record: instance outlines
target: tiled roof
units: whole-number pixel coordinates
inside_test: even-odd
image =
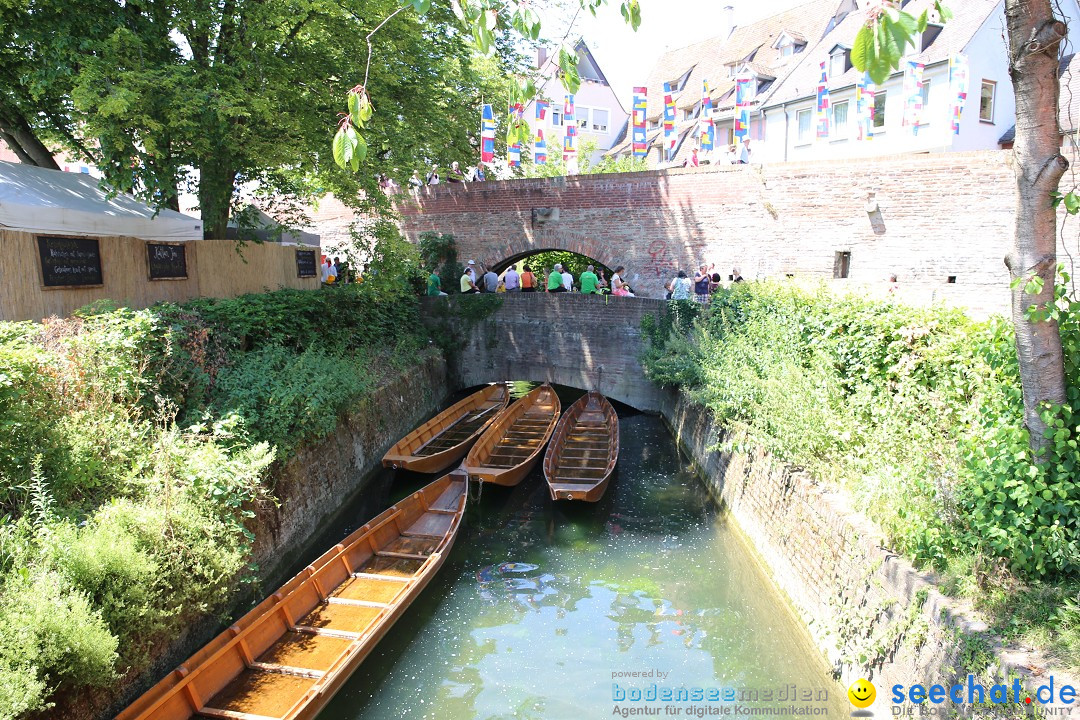
[[[1067,55],[1062,58],[1059,69],[1060,85],[1059,110],[1059,124],[1063,134],[1075,133],[1080,126],[1080,53]],[[1012,143],[1015,139],[1015,124],[999,138],[999,143]]]
[[[730,77],[727,65],[733,63],[753,62],[757,70],[771,77],[782,78],[802,58],[804,53],[783,57],[781,50],[771,47],[781,33],[805,38],[812,45],[822,38],[830,27],[834,18],[852,5],[851,0],[812,0],[812,1],[743,27],[736,27],[727,38],[717,37],[664,53],[653,68],[648,81],[648,117],[653,120],[663,114],[663,83],[681,78],[689,70],[693,69],[683,89],[674,99],[677,109],[689,108],[700,101],[703,80],[709,80],[711,97],[719,98],[730,92],[734,86],[734,79]]]
[[[865,21],[865,11],[857,10],[848,15],[827,37],[797,56],[800,60],[798,66],[785,78],[777,83],[770,96],[761,106],[767,107],[815,96],[820,78],[820,63],[828,60],[828,52],[838,44],[851,48],[855,37]],[[974,35],[1003,0],[950,0],[948,6],[955,16],[944,24],[939,35],[925,51],[911,55],[907,59],[927,64],[947,61],[950,55],[963,51]],[[834,89],[855,85],[859,72],[852,68],[841,75],[829,77],[829,88]],[[911,0],[904,10],[917,16],[927,9],[934,15],[934,0]]]

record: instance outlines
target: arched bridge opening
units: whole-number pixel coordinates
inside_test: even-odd
[[[666,313],[668,304],[660,300],[565,293],[511,293],[496,295],[458,295],[447,297],[425,297],[422,302],[422,318],[426,325],[443,338],[448,351],[451,379],[456,388],[513,380],[546,382],[599,392],[640,411],[658,412],[665,393],[646,378],[639,359],[644,349],[641,327],[644,316]],[[482,303],[495,303],[499,306],[488,314]]]

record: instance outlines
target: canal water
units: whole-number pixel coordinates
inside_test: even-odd
[[[552,503],[539,466],[518,488],[473,487],[468,513],[451,555],[439,573],[322,713],[320,720],[446,720],[522,718],[579,720],[620,716],[625,711],[651,707],[662,717],[706,717],[742,717],[750,707],[779,709],[769,717],[846,716],[849,708],[805,632],[766,577],[742,539],[718,511],[660,419],[620,408],[621,455],[607,495],[597,504]],[[423,486],[424,476],[398,473],[391,490],[391,503]],[[632,701],[636,692],[659,698],[668,690],[670,701]],[[581,392],[560,388],[564,408]]]

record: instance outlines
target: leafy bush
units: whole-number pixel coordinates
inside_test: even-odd
[[[823,289],[810,293],[784,284],[745,283],[718,294],[703,316],[689,325],[684,318],[652,319],[642,327],[650,344],[643,359],[648,375],[657,382],[687,387],[745,442],[766,448],[779,457],[850,488],[864,511],[880,524],[897,547],[919,563],[944,568],[956,557],[973,553],[990,559],[1023,578],[1062,576],[1080,569],[1080,498],[1075,483],[1080,460],[1076,445],[1078,378],[1075,358],[1068,361],[1071,407],[1045,409],[1052,442],[1047,454],[1033,458],[1028,446],[1011,324],[999,319],[976,324],[955,310],[915,308],[834,295]],[[1062,297],[1061,330],[1066,346],[1080,349],[1080,327],[1074,305]]]

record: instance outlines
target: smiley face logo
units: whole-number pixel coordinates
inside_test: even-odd
[[[870,706],[874,701],[876,697],[876,690],[873,684],[865,679],[860,678],[851,685],[848,690],[848,697],[851,704],[858,708],[864,709]]]

